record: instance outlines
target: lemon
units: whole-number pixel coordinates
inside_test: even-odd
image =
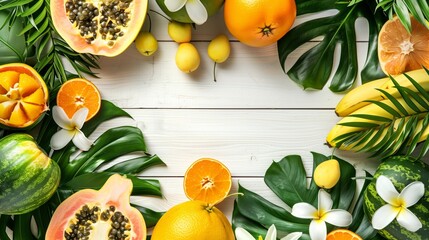
[[[182,71],[188,73],[195,71],[199,66],[200,64],[200,57],[198,52],[194,45],[190,43],[181,43],[178,48],[175,59],[177,67]]]
[[[339,180],[340,178],[340,166],[337,160],[333,159],[331,159],[323,162],[318,165],[314,171],[313,175],[313,179],[317,186],[321,188],[329,189],[335,186]]]
[[[142,55],[146,56],[150,56],[157,51],[158,47],[158,43],[156,39],[152,33],[148,32],[140,32],[136,38],[135,41],[135,45],[137,49]]]
[[[192,200],[177,205],[168,210],[160,219],[154,228],[151,239],[154,240],[196,240],[200,239],[209,240],[234,240],[234,236],[231,224],[226,217],[220,210],[213,206],[209,207],[206,203],[196,200]]]
[[[173,40],[178,43],[191,42],[192,28],[191,24],[178,22],[173,20],[174,21],[169,22],[168,27],[168,34],[172,40]]]
[[[210,41],[208,48],[208,54],[211,59],[215,62],[217,63],[221,63],[227,60],[230,54],[230,44],[229,40],[226,35],[222,34],[220,34]]]

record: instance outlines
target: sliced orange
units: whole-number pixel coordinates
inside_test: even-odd
[[[227,196],[231,188],[232,182],[231,174],[228,168],[218,160],[210,158],[201,158],[193,163],[187,170],[184,177],[184,190],[187,197],[191,200],[200,200],[212,205],[219,203]]]
[[[98,112],[101,106],[101,98],[100,93],[96,86],[90,81],[82,78],[77,78],[66,81],[61,87],[58,92],[57,97],[57,105],[62,108],[63,108],[68,117],[72,118],[75,112],[84,107],[89,110],[86,120],[87,121],[94,117]]]
[[[429,30],[425,26],[421,24],[413,17],[411,17],[411,24],[412,30],[410,34],[401,23],[397,16],[392,19],[387,21],[380,30],[378,42],[378,55],[381,67],[384,72],[389,75],[396,75],[413,70],[425,67],[429,68]]]
[[[363,240],[360,236],[353,232],[349,230],[345,229],[338,229],[333,231],[332,231],[327,235],[326,240]]]

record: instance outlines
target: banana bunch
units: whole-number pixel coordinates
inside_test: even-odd
[[[418,142],[424,141],[428,138],[429,132],[429,72],[425,69],[418,69],[392,78],[388,77],[372,81],[355,88],[346,94],[340,101],[336,107],[335,111],[338,116],[343,117],[331,130],[326,138],[328,145],[343,150],[371,152],[376,152],[380,154],[391,154],[406,146],[414,148]]]

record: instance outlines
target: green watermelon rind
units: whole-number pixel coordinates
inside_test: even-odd
[[[385,228],[379,231],[380,235],[387,239],[395,239],[402,240],[409,239],[416,240],[423,239],[429,235],[429,167],[423,162],[404,156],[395,156],[387,159],[379,165],[372,181],[368,186],[364,194],[364,208],[365,214],[371,221],[374,212],[387,203],[377,194],[375,186],[376,180],[379,176],[383,175],[389,178],[400,193],[405,186],[414,181],[420,181],[424,183],[425,187],[425,195],[418,203],[410,207],[409,210],[415,214],[420,220],[423,226],[423,227],[416,232],[411,232],[400,226],[396,220],[391,223]]]
[[[6,136],[0,140],[0,173],[2,177],[0,179],[0,214],[14,215],[27,213],[37,208],[49,200],[56,190],[60,181],[61,172],[59,166],[46,155],[37,145],[34,140],[30,135],[22,133],[14,133]],[[39,159],[46,164],[42,165],[33,164],[35,159]],[[34,149],[36,147],[39,149]]]

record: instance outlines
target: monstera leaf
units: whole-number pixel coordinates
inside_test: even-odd
[[[256,238],[260,235],[265,235],[269,227],[274,224],[279,231],[284,233],[299,232],[303,232],[303,236],[299,239],[310,239],[309,234],[309,220],[298,218],[292,215],[289,210],[285,208],[272,203],[263,197],[247,189],[240,185],[238,191],[244,194],[238,197],[235,202],[232,221],[234,228],[241,227],[245,229]],[[317,208],[317,197],[319,189],[312,179],[308,186],[305,170],[300,156],[296,155],[288,155],[278,162],[273,162],[266,172],[264,178],[266,184],[287,206],[291,207],[295,204],[301,202],[306,202],[311,204]],[[333,203],[333,209],[341,209],[348,210],[352,209],[353,222],[348,228],[357,233],[364,239],[371,239],[376,236],[376,231],[372,228],[363,211],[363,191],[359,195],[355,204],[352,204],[356,191],[356,181],[354,180],[356,173],[355,168],[349,163],[334,156],[340,163],[341,176],[339,181],[335,187],[329,190]],[[313,153],[313,169],[322,162],[329,158],[319,153]],[[370,180],[366,179],[363,185],[363,189],[369,184]],[[328,226],[328,230],[334,230],[333,226]],[[367,179],[371,177],[368,172],[366,174]]]
[[[331,10],[337,11],[334,15],[313,19],[298,25],[289,31],[283,38],[278,41],[278,54],[281,66],[286,71],[285,63],[290,54],[298,48],[305,44],[310,42],[319,37],[324,38],[309,50],[301,55],[297,61],[287,72],[288,76],[294,81],[305,89],[309,88],[314,89],[322,89],[326,84],[330,77],[334,67],[334,52],[338,44],[341,52],[339,61],[339,65],[330,84],[330,90],[334,92],[341,92],[350,89],[353,85],[358,73],[358,61],[357,57],[356,36],[362,30],[354,28],[357,19],[363,17],[368,21],[369,28],[368,51],[365,65],[361,72],[361,76],[362,82],[367,82],[384,76],[379,66],[377,52],[377,45],[378,33],[386,19],[386,17],[381,10],[376,11],[376,4],[375,0],[366,0],[358,2],[350,6],[348,1],[330,0],[297,0],[297,15],[301,15]]]
[[[156,155],[152,155],[148,153],[142,132],[139,128],[131,126],[118,126],[108,130],[98,137],[89,151],[81,152],[71,143],[64,148],[52,154],[52,159],[56,161],[61,169],[61,179],[60,184],[55,194],[47,203],[30,213],[11,217],[6,215],[0,216],[0,239],[8,239],[7,228],[13,231],[14,239],[43,239],[53,213],[58,205],[73,193],[82,189],[99,189],[112,174],[119,173],[127,176],[133,183],[133,196],[139,196],[146,195],[158,197],[162,197],[159,181],[139,178],[135,175],[154,165],[164,165],[163,161]],[[94,118],[87,122],[82,130],[86,136],[90,135],[100,124],[111,119],[121,117],[131,118],[129,114],[108,101],[103,100],[100,111]],[[57,126],[51,116],[46,116],[41,125],[37,140],[39,144],[46,152],[50,152],[49,142],[51,137],[57,130]],[[154,226],[163,213],[154,211],[138,205],[134,205],[143,215],[149,228]],[[131,153],[135,155],[140,152],[140,156],[120,161],[112,162],[119,157],[124,156]],[[31,230],[31,221],[32,217],[37,227],[37,233],[34,237]]]

